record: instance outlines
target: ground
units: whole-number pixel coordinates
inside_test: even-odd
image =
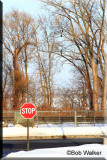
[[[103,157],[107,158],[107,145],[93,144],[89,144],[85,145],[68,147],[64,147],[47,149],[38,149],[31,151],[22,151],[14,153],[10,153],[7,157],[42,157],[40,156],[47,157],[81,157]],[[93,136],[93,137],[100,136],[105,137],[107,134],[107,126],[105,125],[100,124],[96,124],[95,128],[93,125],[87,126],[81,125],[81,127],[75,127],[71,124],[69,123],[65,123],[67,124],[49,124],[39,125],[37,129],[37,127],[36,124],[34,128],[30,127],[29,130],[29,132],[30,138],[35,137],[42,137],[40,138],[46,137],[65,136],[90,136],[88,137]],[[8,138],[10,139],[14,137],[15,138],[22,138],[26,137],[27,132],[27,128],[20,125],[13,126],[12,124],[9,124],[9,126],[3,128],[3,138]],[[42,151],[42,155],[41,153]]]

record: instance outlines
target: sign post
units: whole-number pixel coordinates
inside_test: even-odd
[[[29,119],[27,119],[27,151],[29,151]]]
[[[27,151],[29,151],[29,119],[32,119],[36,114],[36,107],[31,103],[25,103],[20,109],[20,113],[23,117],[23,118],[27,119]]]

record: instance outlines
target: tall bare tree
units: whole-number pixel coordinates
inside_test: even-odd
[[[9,57],[12,58],[13,74],[13,95],[13,107],[15,108],[19,107],[20,103],[25,101],[26,85],[27,84],[24,72],[22,72],[22,66],[20,65],[19,56],[23,55],[23,50],[25,47],[26,49],[28,45],[33,44],[33,34],[34,30],[32,29],[33,27],[34,21],[31,17],[31,16],[26,14],[22,12],[19,12],[15,10],[14,10],[11,12],[6,14],[4,18],[3,25],[4,25],[3,30],[3,37],[4,49]]]
[[[105,37],[104,33],[105,13],[105,7],[106,1],[104,0],[97,1],[95,0],[72,0],[74,1],[58,0],[53,1],[51,0],[41,0],[44,2],[55,9],[53,11],[56,16],[57,25],[59,29],[60,27],[61,33],[60,32],[62,38],[63,36],[62,42],[58,42],[60,43],[58,44],[62,46],[61,53],[56,53],[59,54],[68,61],[73,64],[74,67],[80,72],[87,84],[88,93],[90,101],[90,108],[96,110],[100,109],[99,108],[98,101],[99,95],[98,91],[99,85],[100,84],[102,103],[101,108],[104,109],[105,100],[104,99],[104,70],[105,54],[104,49]]]
[[[54,57],[52,53],[53,53],[54,49],[54,43],[55,45],[54,39],[55,41],[54,36],[51,36],[51,27],[50,29],[51,24],[48,21],[46,17],[39,17],[39,19],[40,31],[35,35],[36,45],[37,43],[35,50],[36,61],[38,66],[38,70],[39,74],[41,87],[42,91],[43,99],[43,105],[45,110],[50,109],[52,109],[53,103],[53,82],[54,68]]]

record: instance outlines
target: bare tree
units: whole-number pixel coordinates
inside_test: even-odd
[[[81,0],[67,1],[63,0],[59,1],[55,0],[56,1],[48,0],[41,0],[44,2],[49,5],[49,6],[54,7],[54,13],[56,16],[57,26],[60,28],[61,32],[61,37],[63,37],[62,42],[59,42],[59,45],[62,46],[61,53],[56,52],[68,61],[80,72],[84,79],[87,84],[87,87],[89,96],[90,108],[96,110],[100,109],[99,108],[98,101],[99,96],[98,91],[99,85],[98,85],[100,82],[101,90],[102,104],[101,108],[104,109],[104,70],[105,54],[104,49],[105,37],[104,32],[105,10],[105,5],[106,1],[104,0],[97,1],[95,0],[86,0],[88,1]],[[59,50],[59,47],[57,47],[57,50]]]
[[[13,74],[13,85],[12,83],[13,91],[13,107],[16,108],[20,106],[20,103],[23,103],[25,100],[26,86],[27,84],[25,75],[23,71],[22,70],[22,66],[20,66],[19,57],[21,55],[23,55],[23,49],[29,45],[34,45],[33,42],[33,34],[34,30],[32,29],[33,27],[34,21],[31,17],[31,16],[26,14],[22,12],[19,12],[15,10],[14,10],[11,12],[6,14],[4,18],[3,25],[4,25],[3,30],[3,37],[4,49],[9,57],[12,58]]]
[[[46,17],[39,17],[39,21],[40,29],[39,27],[40,31],[35,35],[36,45],[37,43],[35,50],[35,54],[36,62],[38,66],[38,72],[39,74],[41,87],[42,91],[43,101],[43,105],[45,110],[50,109],[52,109],[53,103],[53,82],[54,68],[54,56],[53,54],[55,41],[54,43],[54,39],[55,40],[53,36],[51,36],[51,31],[50,26],[52,25],[48,22]]]

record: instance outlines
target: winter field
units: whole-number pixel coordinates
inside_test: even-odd
[[[83,136],[90,137],[98,137],[103,136],[104,138],[107,134],[107,125],[105,124],[97,124],[96,123],[95,128],[93,124],[88,125],[90,124],[85,125],[83,124],[79,125],[79,127],[74,127],[74,125],[69,123],[65,123],[63,124],[43,124],[38,126],[38,129],[36,125],[34,126],[36,127],[29,127],[29,134],[30,138],[34,137],[38,138],[53,137],[61,137],[66,136],[64,137],[80,136],[85,137]],[[105,157],[107,160],[107,145],[95,144],[84,144],[86,145],[76,146],[54,148],[42,149],[37,149],[29,151],[21,151],[13,153],[8,154],[7,157],[69,157],[67,158],[72,157]],[[7,139],[16,138],[23,139],[23,137],[26,137],[27,133],[27,128],[22,126],[18,124],[15,127],[13,124],[9,124],[8,127],[4,127],[3,130],[3,138],[9,138]],[[42,151],[42,155],[41,153]]]
[[[29,133],[30,137],[46,137],[65,136],[103,136],[107,135],[107,125],[103,124],[96,124],[95,128],[93,124],[87,125],[82,124],[78,126],[80,127],[74,127],[74,125],[69,123],[66,123],[62,124],[42,124],[37,127],[36,124],[34,128],[30,127],[29,128]],[[27,136],[26,135],[27,128],[20,125],[20,124],[15,125],[10,124],[8,127],[4,127],[3,130],[3,138],[10,137],[10,138],[15,137],[19,137],[19,138]]]

